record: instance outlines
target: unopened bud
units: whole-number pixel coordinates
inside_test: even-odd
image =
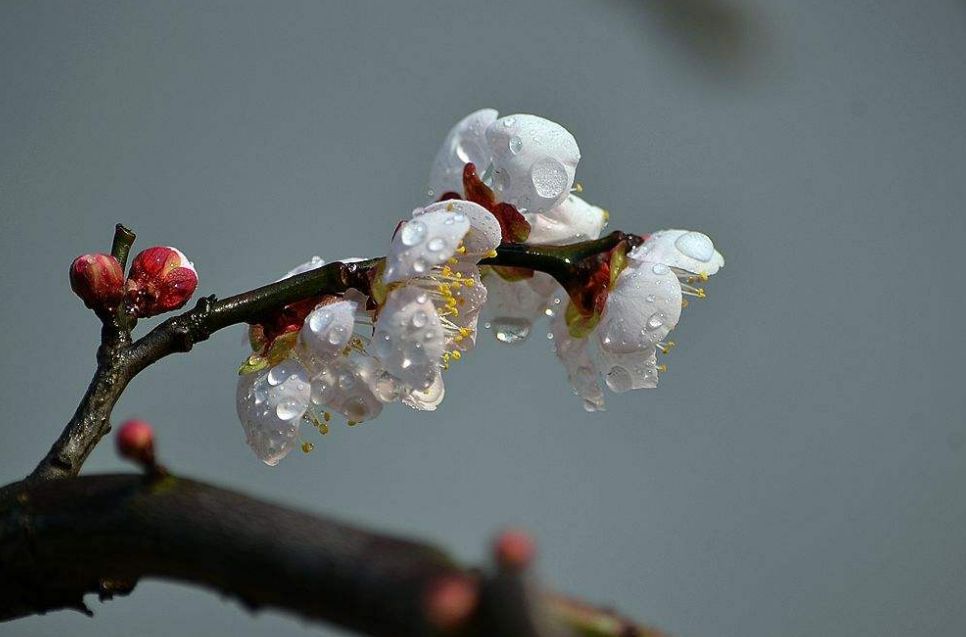
[[[82,255],[72,262],[69,273],[70,284],[72,289],[84,302],[87,307],[97,312],[110,311],[117,307],[123,297],[124,289],[124,278],[122,269],[118,260],[109,254],[96,253]]]
[[[127,298],[134,314],[139,317],[149,317],[179,308],[185,305],[196,289],[198,280],[195,268],[182,252],[172,247],[152,247],[141,252],[133,260],[126,287]]]
[[[119,455],[140,465],[144,468],[152,470],[156,467],[154,448],[154,436],[152,426],[143,420],[131,420],[124,423],[120,428],[116,436],[116,445]]]
[[[463,575],[443,576],[431,584],[426,593],[424,600],[425,613],[429,623],[441,631],[446,632],[453,631],[465,624],[475,611],[479,596],[477,583],[471,578]]]
[[[494,552],[497,563],[503,568],[517,570],[523,570],[533,563],[536,553],[536,545],[530,535],[520,530],[508,530],[499,534],[494,544]]]

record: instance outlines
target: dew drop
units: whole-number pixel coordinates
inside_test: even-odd
[[[286,421],[300,417],[304,412],[303,406],[297,401],[293,399],[284,399],[276,406],[276,413],[279,419]]]
[[[510,152],[514,155],[518,154],[522,149],[523,143],[522,139],[518,136],[515,135],[509,138],[508,147]]]
[[[428,317],[425,311],[419,310],[412,316],[411,321],[413,327],[420,328],[426,325]]]
[[[652,272],[657,275],[662,275],[667,274],[670,270],[668,266],[664,264],[659,263],[652,265]]]
[[[506,318],[495,318],[493,322],[493,326],[497,340],[507,344],[514,344],[523,342],[529,335],[532,324],[529,320],[520,318]]]
[[[555,159],[550,157],[544,157],[533,164],[530,173],[531,181],[537,194],[544,199],[552,199],[564,192],[567,186],[567,173],[563,165]]]
[[[661,312],[656,312],[649,317],[646,323],[646,327],[651,330],[657,329],[664,325],[664,316]]]
[[[401,240],[404,245],[409,246],[413,246],[422,242],[426,236],[427,230],[425,224],[418,220],[414,220],[407,223],[401,230]]]
[[[427,246],[430,251],[434,252],[438,252],[444,249],[445,245],[445,241],[441,238],[437,237],[430,240]]]
[[[615,366],[606,374],[605,381],[610,389],[616,393],[622,393],[631,389],[633,384],[633,380],[629,371],[623,367]]]
[[[680,236],[675,242],[676,248],[684,255],[699,261],[704,262],[710,261],[714,254],[714,249],[712,241],[705,235],[701,233],[691,231]]]

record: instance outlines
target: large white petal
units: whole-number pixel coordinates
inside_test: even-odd
[[[481,173],[487,168],[490,162],[489,150],[486,143],[485,130],[497,117],[498,113],[495,109],[485,108],[470,114],[455,125],[447,135],[432,164],[429,181],[430,196],[435,198],[448,191],[463,193],[462,173],[465,163],[475,163]]]
[[[301,419],[309,405],[311,390],[307,371],[296,361],[289,359],[267,370],[258,373],[239,376],[236,394],[236,408],[238,416],[246,435],[246,441],[261,461],[271,466],[275,465],[298,445],[298,435]]]
[[[724,257],[714,249],[713,243],[709,237],[699,232],[677,229],[656,232],[650,235],[644,243],[630,252],[629,256],[633,259],[664,264],[696,274],[714,275],[724,264]]]
[[[373,337],[374,352],[383,369],[406,385],[419,389],[425,389],[432,384],[434,375],[438,369],[444,350],[444,332],[434,305],[425,292],[413,287],[403,287],[391,291],[379,315]]]
[[[682,293],[677,277],[668,265],[630,260],[618,278],[615,286],[608,296],[604,312],[596,331],[602,349],[615,353],[627,353],[651,348],[664,339],[680,318]]]
[[[493,162],[493,188],[503,200],[529,212],[544,212],[553,208],[564,200],[574,183],[576,167],[580,157],[579,148],[573,136],[559,124],[537,116],[525,114],[515,114],[496,120],[487,127],[486,136]]]
[[[386,267],[383,279],[387,283],[403,280],[425,273],[434,266],[441,264],[453,256],[458,246],[470,228],[470,222],[467,216],[458,212],[454,213],[438,210],[421,214],[401,225],[392,240],[386,260]]]
[[[579,197],[570,194],[559,205],[545,213],[528,213],[524,215],[532,227],[527,243],[536,244],[552,244],[561,245],[574,242],[598,238],[606,223],[607,216],[604,210],[588,203]]]
[[[482,257],[501,244],[501,226],[494,215],[478,204],[464,200],[449,200],[432,204],[423,208],[418,208],[412,213],[415,219],[428,213],[439,212],[454,214],[459,213],[465,215],[470,224],[470,228],[463,239],[467,257],[476,257],[477,262]]]

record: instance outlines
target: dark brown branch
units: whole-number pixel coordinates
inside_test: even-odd
[[[473,581],[482,595],[465,622],[451,628],[456,634],[525,635],[544,637],[554,633],[553,626],[565,625],[588,637],[626,637],[658,634],[581,602],[545,594],[536,595],[525,573],[498,572],[491,574],[465,570],[437,549],[424,544],[390,537],[281,507],[209,485],[169,476],[153,480],[137,475],[103,475],[44,482],[22,482],[0,490],[0,619],[7,619],[64,608],[87,610],[82,596],[93,592],[104,598],[129,592],[143,576],[183,581],[211,588],[236,598],[251,609],[271,607],[374,635],[426,635],[440,632],[427,611],[427,592],[444,578],[458,577]]]

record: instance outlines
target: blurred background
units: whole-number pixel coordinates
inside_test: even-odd
[[[116,420],[140,415],[157,425],[161,457],[176,471],[286,504],[442,544],[466,560],[482,561],[491,534],[508,524],[526,527],[540,539],[542,577],[558,589],[607,603],[680,636],[966,635],[966,399],[963,392],[962,298],[956,291],[966,237],[966,4],[959,1],[569,0],[461,2],[55,2],[7,0],[0,5],[0,405],[0,483],[21,478],[42,457],[73,411],[93,371],[98,324],[68,289],[66,268],[76,254],[108,249],[114,222],[123,221],[139,232],[138,246],[177,245],[197,263],[201,293],[226,295],[270,281],[317,253],[324,258],[383,254],[395,223],[424,201],[429,164],[450,125],[480,107],[545,115],[574,132],[583,153],[578,175],[586,199],[612,211],[612,228],[641,232],[670,227],[698,228],[712,236],[728,260],[706,299],[687,308],[659,390],[609,396],[607,414],[585,415],[540,329],[521,347],[502,346],[486,333],[478,350],[448,372],[446,402],[432,415],[392,406],[376,421],[351,429],[338,426],[307,455],[295,453],[274,470],[258,463],[246,446],[234,411],[235,371],[246,354],[241,327],[220,333],[189,355],[171,357],[137,377],[117,407]],[[69,611],[0,625],[0,635],[295,635],[336,633],[271,612],[251,616],[237,604],[199,589],[146,580],[127,598],[93,604],[93,620]],[[88,473],[129,469],[102,443],[84,469]]]

